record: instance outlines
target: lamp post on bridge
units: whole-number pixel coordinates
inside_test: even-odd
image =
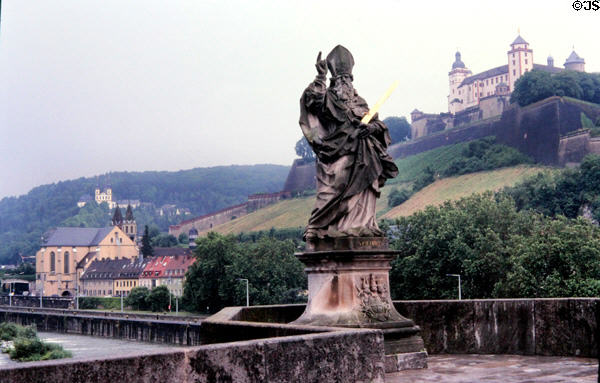
[[[461,294],[461,275],[459,274],[446,274],[446,276],[454,277],[458,277],[458,299],[460,300],[462,299]]]
[[[248,279],[240,278],[236,279],[239,281],[245,281],[246,283],[246,307],[249,307],[249,283]]]

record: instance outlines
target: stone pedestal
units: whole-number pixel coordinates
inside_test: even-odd
[[[423,341],[419,333],[421,329],[413,321],[400,315],[394,307],[389,290],[389,273],[391,260],[397,255],[396,251],[389,250],[387,238],[379,237],[347,237],[333,239],[317,240],[307,243],[307,251],[296,255],[306,266],[305,270],[308,276],[309,299],[305,312],[293,324],[324,326],[370,328],[381,329],[384,334],[385,354],[389,356],[402,353],[416,353],[424,360],[420,365],[427,365]]]

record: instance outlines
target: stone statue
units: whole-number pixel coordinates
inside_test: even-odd
[[[352,53],[339,44],[322,61],[320,52],[316,61],[317,77],[306,89],[301,98],[300,127],[317,156],[317,191],[316,202],[304,235],[305,241],[327,238],[350,237],[380,237],[384,234],[378,227],[375,217],[375,208],[376,200],[380,195],[380,189],[387,179],[396,177],[398,170],[391,157],[386,150],[391,141],[386,125],[375,115],[368,124],[361,123],[361,118],[370,111],[366,101],[358,95],[352,84],[353,79],[352,72],[354,61]],[[327,68],[331,74],[330,86],[326,87]]]

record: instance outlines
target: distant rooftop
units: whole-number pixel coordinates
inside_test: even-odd
[[[114,227],[94,228],[64,227],[59,227],[54,230],[43,244],[43,246],[83,246],[87,247],[97,245],[112,231]]]

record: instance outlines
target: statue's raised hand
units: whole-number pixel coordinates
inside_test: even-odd
[[[321,60],[322,52],[319,52],[316,63],[315,65],[319,76],[325,76],[327,73],[327,65],[326,60]]]

